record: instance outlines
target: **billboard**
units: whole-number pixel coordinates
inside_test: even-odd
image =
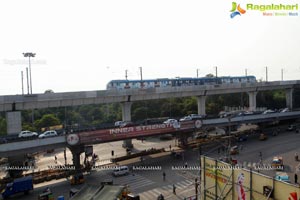
[[[238,200],[256,200],[267,199],[269,196],[269,199],[292,200],[297,200],[300,196],[300,190],[299,186],[292,184],[276,180],[273,178],[248,169],[245,169],[237,165],[233,166],[227,163],[208,157],[202,156],[201,159],[201,189],[200,187],[201,195],[201,199],[208,200],[218,199],[231,200],[235,199]]]

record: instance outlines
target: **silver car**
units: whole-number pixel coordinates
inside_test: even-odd
[[[38,138],[40,138],[53,137],[58,135],[56,131],[54,130],[49,130],[51,131],[46,131],[38,136]]]
[[[25,138],[32,137],[36,137],[39,135],[35,132],[33,132],[26,130],[25,131],[21,131],[18,135],[19,138]]]

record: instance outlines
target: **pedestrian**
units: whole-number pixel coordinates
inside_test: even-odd
[[[171,152],[171,143],[169,146]]]
[[[185,162],[185,168],[189,167],[188,166],[187,162]]]
[[[176,194],[176,187],[174,183],[173,185],[173,194],[177,195]]]
[[[295,184],[297,184],[298,177],[296,173],[295,173],[294,177],[295,181]]]
[[[57,156],[55,154],[55,164],[57,164]]]
[[[166,179],[166,174],[167,173],[163,172],[163,181],[167,180]]]
[[[295,156],[295,161],[298,161],[298,155],[296,151]]]

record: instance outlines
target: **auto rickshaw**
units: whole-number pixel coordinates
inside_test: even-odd
[[[232,155],[234,155],[239,154],[239,150],[238,146],[233,146],[232,148],[231,146],[230,153]]]
[[[283,170],[284,166],[282,157],[281,157],[275,156],[277,157],[273,157],[272,163],[272,167],[276,169],[277,170]]]
[[[47,187],[43,192],[44,193],[39,194],[38,199],[39,200],[54,200],[54,197],[51,190],[49,190],[51,189]]]
[[[267,140],[267,135],[263,133],[261,133],[259,137],[259,141],[260,140],[262,141]]]
[[[85,182],[84,177],[82,173],[77,173],[79,174],[72,175],[70,179],[70,181],[71,185],[75,185],[84,183]]]

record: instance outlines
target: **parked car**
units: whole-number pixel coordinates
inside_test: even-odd
[[[202,119],[206,117],[206,115],[192,114],[191,114],[187,116],[192,118],[193,119],[191,120]]]
[[[32,132],[27,130],[25,131],[21,131],[18,136],[20,138],[37,137],[38,135],[38,133],[34,132]]]
[[[49,130],[51,131],[46,131],[38,136],[38,138],[40,138],[53,137],[58,135],[56,131],[54,130]]]
[[[167,120],[162,123],[167,124],[168,124],[174,127],[175,128],[180,128],[180,123],[175,119],[169,119]]]
[[[269,109],[265,111],[261,114],[267,114],[276,113],[276,111],[274,110]]]
[[[114,126],[119,127],[126,122],[124,121],[116,121],[114,125]]]
[[[120,128],[127,127],[131,127],[135,125],[133,122],[127,121],[129,122],[125,122],[120,125]]]
[[[287,127],[287,131],[291,131],[296,130],[296,125],[292,124]]]
[[[244,111],[240,112],[237,116],[243,116],[254,115],[254,112],[250,111]]]
[[[186,116],[184,117],[179,120],[180,122],[187,121],[192,121],[193,120],[192,117],[188,116]]]
[[[113,171],[113,176],[117,176],[128,175],[129,174],[129,170],[128,166],[122,166],[115,168]]]
[[[172,125],[179,122],[175,119],[169,119],[163,122],[165,124],[170,124]]]
[[[285,108],[281,110],[280,113],[289,112],[290,112],[290,109],[289,108]]]

